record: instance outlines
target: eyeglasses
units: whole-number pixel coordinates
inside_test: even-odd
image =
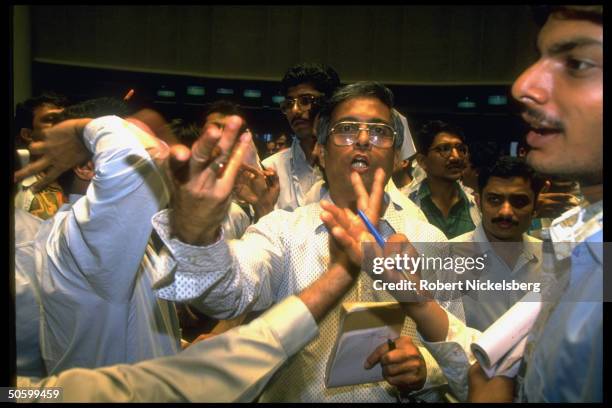
[[[387,148],[392,147],[397,133],[389,124],[381,123],[351,122],[346,121],[337,123],[330,129],[329,133],[334,143],[338,146],[349,146],[355,143],[361,131],[368,130],[369,141],[372,145],[383,148]]]
[[[443,143],[428,150],[438,152],[444,159],[449,158],[453,149],[457,150],[459,156],[463,156],[467,155],[468,151],[468,146],[462,143],[456,144],[447,143]]]
[[[280,103],[280,109],[284,114],[288,114],[292,110],[294,105],[296,102],[299,110],[303,111],[311,109],[312,105],[319,105],[320,103],[321,97],[312,95],[304,94],[306,95],[301,95],[296,98],[292,98],[286,99]]]

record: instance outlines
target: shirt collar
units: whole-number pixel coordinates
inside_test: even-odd
[[[601,232],[603,228],[603,200],[589,205],[588,203],[572,208],[553,221],[549,229],[550,234],[556,256],[559,261],[570,256],[575,246],[580,243],[586,241],[589,247],[598,257],[600,249],[594,250],[603,239]]]
[[[420,184],[417,194],[418,200],[422,200],[426,197],[431,196],[431,191],[429,187],[428,180],[424,179]],[[457,189],[460,199],[465,204],[471,206],[475,205],[475,200],[470,200],[459,183],[455,182],[455,188]]]
[[[385,212],[379,221],[384,221],[390,224],[395,231],[402,230],[401,226],[402,218],[401,212],[403,208],[400,203],[393,200],[389,194],[385,191],[384,200],[388,204]],[[312,205],[313,217],[312,216],[313,228],[317,233],[326,230],[325,224],[323,222],[320,218],[320,214],[323,210],[318,202]],[[321,199],[334,203],[326,186],[324,185],[321,191]]]
[[[22,188],[27,189],[31,187],[38,179],[37,175],[32,175],[22,180],[21,183]]]
[[[478,244],[483,252],[489,252],[493,250],[489,240],[485,233],[484,228],[481,222],[474,231],[474,242]],[[522,236],[523,246],[522,254],[525,259],[529,260],[534,259],[538,260],[538,255],[537,251],[534,251],[532,246],[536,244],[533,238],[524,233]]]

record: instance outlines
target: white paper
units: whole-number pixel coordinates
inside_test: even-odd
[[[471,350],[475,357],[486,372],[492,370],[495,374],[512,367],[515,361],[521,359],[524,349],[524,342],[541,309],[541,294],[533,292],[529,292],[486,330],[475,343],[471,344]]]
[[[376,348],[388,340],[397,338],[399,334],[389,326],[383,326],[375,328],[355,330],[344,333],[339,340],[334,359],[328,370],[326,377],[326,387],[333,387],[383,381],[382,367],[378,364],[368,370],[363,367],[367,358]]]

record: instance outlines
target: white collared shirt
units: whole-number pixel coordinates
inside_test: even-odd
[[[156,279],[159,297],[176,301],[190,301],[206,314],[221,319],[230,319],[247,311],[265,309],[287,297],[305,289],[325,272],[329,263],[329,233],[319,217],[322,210],[318,202],[297,208],[293,212],[275,210],[249,227],[241,240],[226,241],[222,239],[206,247],[198,247],[185,244],[169,236],[167,209],[153,216],[153,225],[167,247],[159,254],[165,262]],[[366,385],[326,389],[324,383],[325,364],[338,334],[340,309],[336,307],[320,324],[320,336],[312,342],[283,368],[263,393],[260,401],[324,401],[328,402],[395,401],[394,393],[386,382]],[[391,201],[379,223],[379,229],[385,238],[397,231],[405,234],[420,253],[439,255],[442,247],[447,248],[444,234],[436,228],[407,214],[399,204]],[[384,301],[395,300],[387,293],[374,290],[372,278],[362,272],[357,283],[340,301]],[[431,356],[422,348],[428,371],[428,382],[424,388],[445,382]],[[416,336],[414,323],[408,318],[402,334]],[[459,315],[463,315],[462,310],[453,310]]]
[[[306,159],[298,138],[294,138],[293,142],[290,148],[276,153],[262,161],[264,168],[271,168],[275,170],[279,178],[280,190],[279,196],[276,204],[274,208],[292,211],[296,208],[305,204],[305,197],[308,192],[317,181],[322,179],[322,175],[319,169],[310,165]]]
[[[515,280],[519,282],[540,282],[539,276],[542,266],[542,241],[526,234],[522,235],[523,249],[512,269],[496,253],[487,237],[482,224],[479,224],[474,230],[449,240],[451,252],[454,256],[479,256],[486,253],[486,269],[477,277],[482,281],[500,282],[504,280]],[[462,296],[466,324],[470,327],[484,331],[527,293],[523,291],[515,291],[482,291]],[[477,243],[477,254],[462,253],[470,251],[475,247],[461,244],[462,243]]]
[[[152,270],[156,268],[158,257],[152,246],[148,244],[152,230],[150,217],[168,202],[169,193],[163,181],[162,174],[136,136],[141,130],[116,116],[105,116],[91,121],[83,131],[83,143],[93,154],[95,174],[84,196],[70,196],[73,202],[62,207],[54,217],[43,223],[36,238],[36,271],[41,290],[41,349],[48,374],[54,374],[72,367],[97,367],[120,363],[129,363],[174,354],[180,350],[178,318],[173,304],[156,298],[152,290]]]

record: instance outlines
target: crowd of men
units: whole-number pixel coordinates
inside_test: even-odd
[[[263,162],[244,115],[237,106],[222,100],[211,105],[198,124],[167,123],[150,108],[131,113],[123,102],[106,97],[71,105],[57,95],[44,95],[19,104],[16,114],[17,146],[21,167],[15,172],[15,274],[17,386],[25,387],[62,387],[64,401],[193,401],[328,402],[500,401],[595,402],[603,401],[603,146],[603,6],[553,6],[533,9],[541,27],[537,42],[540,58],[516,79],[511,91],[529,128],[525,157],[492,154],[484,161],[468,148],[469,136],[456,126],[437,120],[424,123],[412,136],[405,116],[395,109],[393,93],[381,83],[369,81],[343,85],[333,67],[316,63],[300,63],[290,68],[281,81],[281,109],[294,135],[289,147],[282,139]],[[488,256],[488,266],[479,280],[544,282],[550,290],[528,338],[517,375],[488,377],[473,357],[469,344],[525,295],[526,291],[464,292],[450,298],[434,292],[427,301],[406,299],[403,294],[374,290],[372,275],[364,270],[366,245],[376,241],[358,213],[365,215],[386,243],[401,243],[414,256],[465,256],[468,249]],[[380,365],[385,381],[332,388],[325,387],[326,364],[340,331],[341,303],[399,301],[406,316],[399,338],[381,344],[362,362],[367,369]],[[218,324],[189,339],[187,319]]]

